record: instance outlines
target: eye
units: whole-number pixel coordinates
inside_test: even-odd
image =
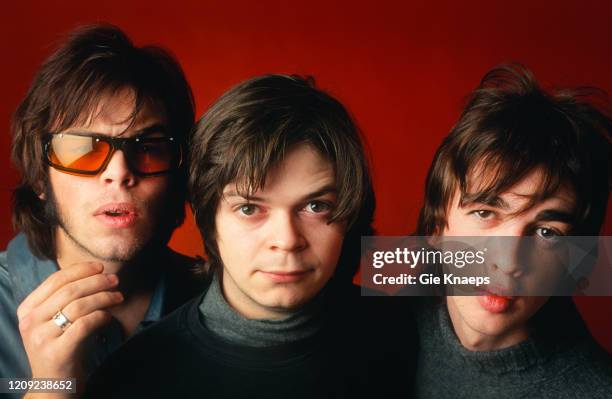
[[[251,204],[242,204],[238,209],[239,212],[243,215],[247,216],[251,216],[255,214],[259,208],[255,205]]]
[[[539,227],[535,229],[535,234],[543,239],[544,239],[551,242],[557,242],[559,239],[563,234],[560,233],[553,229],[546,227]]]
[[[136,151],[137,153],[146,154],[151,154],[155,155],[161,152],[163,147],[162,147],[161,143],[148,143],[144,142],[146,143],[140,143],[136,147]]]
[[[150,146],[146,144],[142,144],[136,147],[137,151],[142,153],[146,153],[150,151]]]
[[[488,210],[475,210],[469,213],[471,214],[482,220],[488,220],[492,219],[495,215],[495,212]]]
[[[312,201],[305,205],[307,206],[303,209],[308,212],[317,214],[318,213],[322,213],[327,212],[331,210],[331,205],[328,203],[321,201]]]

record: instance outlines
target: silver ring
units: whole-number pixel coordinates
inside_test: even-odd
[[[57,326],[63,330],[67,329],[72,323],[61,311],[58,311],[52,318],[52,320]]]

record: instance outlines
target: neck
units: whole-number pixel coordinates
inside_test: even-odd
[[[471,326],[462,318],[453,301],[447,301],[447,307],[453,328],[462,346],[471,351],[489,351],[503,349],[521,343],[529,338],[529,333],[526,325],[521,326],[507,330],[500,334],[492,335],[481,332]]]
[[[80,245],[64,232],[59,226],[56,235],[56,246],[57,262],[60,269],[72,267],[80,263],[94,262],[104,265],[103,274],[117,274],[120,280],[119,288],[123,291],[137,291],[149,285],[151,281],[155,279],[159,273],[159,266],[163,263],[161,251],[157,250],[152,251],[150,247],[141,251],[137,254],[129,259],[123,260],[118,260],[98,257],[93,253]]]
[[[235,344],[251,347],[268,347],[286,344],[299,341],[312,336],[321,329],[324,317],[324,305],[320,296],[316,298],[298,311],[287,317],[272,320],[266,317],[265,320],[248,318],[239,313],[228,303],[223,294],[219,274],[215,273],[212,281],[199,307],[204,323],[208,329],[217,335]]]

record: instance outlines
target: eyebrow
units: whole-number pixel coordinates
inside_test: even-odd
[[[303,196],[300,200],[305,201],[320,197],[327,194],[337,194],[337,190],[335,186],[330,184],[323,187],[322,188],[307,194]],[[226,198],[237,197],[246,199],[250,201],[254,201],[265,202],[265,198],[256,196],[248,196],[246,197],[238,193],[234,190],[230,190],[222,196]]]
[[[533,222],[552,221],[556,221],[572,225],[576,223],[575,216],[571,213],[563,210],[553,209],[547,209],[538,213]],[[483,195],[479,194],[472,199],[468,198],[461,206],[470,206],[476,204],[481,204],[502,209],[509,209],[510,207],[506,201],[499,197],[488,199]]]
[[[137,131],[134,137],[137,137],[155,133],[162,133],[166,134],[167,132],[167,128],[162,124],[161,123],[157,123],[147,127],[145,127]]]
[[[550,209],[551,210],[545,210],[540,212],[536,215],[535,222],[548,221],[556,221],[572,225],[576,224],[576,220],[574,215],[566,211]]]
[[[490,206],[496,208],[506,209],[510,208],[509,204],[505,200],[498,196],[492,198],[488,198],[485,194],[480,193],[476,194],[468,194],[465,198],[460,201],[460,207],[475,205],[473,204],[480,204]]]

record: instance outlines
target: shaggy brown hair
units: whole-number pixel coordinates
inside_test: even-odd
[[[96,25],[82,28],[72,33],[65,43],[44,62],[35,77],[27,94],[14,115],[12,123],[12,159],[22,176],[20,184],[14,191],[13,222],[15,228],[26,234],[31,251],[39,257],[55,258],[55,243],[54,234],[56,227],[43,200],[39,196],[49,190],[48,169],[45,163],[42,143],[44,136],[87,121],[103,96],[116,94],[128,88],[135,95],[135,106],[132,116],[132,121],[146,102],[152,104],[165,113],[169,131],[184,144],[187,134],[194,122],[194,105],[191,91],[180,66],[170,54],[157,46],[135,47],[126,35],[116,27],[109,25]],[[172,192],[174,196],[169,212],[167,226],[162,226],[162,236],[169,238],[173,229],[182,223],[184,216],[186,173],[184,168],[173,175]]]
[[[567,90],[547,92],[540,88],[532,73],[520,64],[498,66],[488,72],[471,96],[459,120],[437,150],[426,179],[424,204],[420,213],[417,230],[418,235],[432,235],[441,232],[447,226],[446,213],[455,192],[459,189],[461,205],[476,202],[489,202],[514,185],[536,168],[541,168],[544,179],[539,191],[531,200],[530,206],[552,195],[562,184],[569,184],[577,199],[573,235],[597,235],[603,225],[609,191],[612,153],[610,142],[612,127],[609,115],[594,100],[606,98],[598,89]],[[475,187],[469,183],[474,175],[484,179]]]
[[[190,145],[189,191],[196,222],[202,234],[209,259],[204,271],[219,267],[222,263],[217,251],[215,217],[224,187],[231,182],[237,182],[243,196],[247,197],[263,186],[269,170],[282,161],[285,154],[294,146],[304,143],[311,145],[334,166],[338,201],[329,221],[348,220],[348,228],[336,276],[345,281],[350,281],[357,269],[359,262],[361,235],[372,235],[371,225],[375,204],[367,162],[359,132],[348,112],[341,103],[326,93],[316,88],[313,80],[295,76],[267,75],[251,79],[229,90],[205,113],[196,126]]]

